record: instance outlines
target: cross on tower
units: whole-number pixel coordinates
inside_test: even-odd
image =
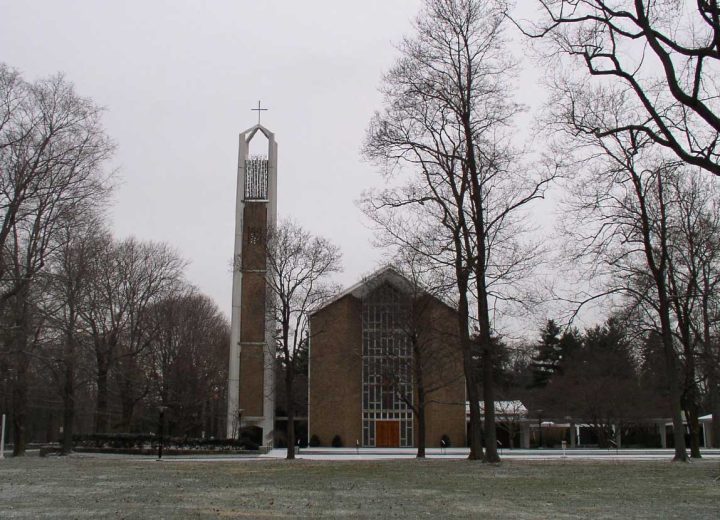
[[[269,109],[265,108],[261,108],[261,101],[258,101],[258,107],[256,108],[251,109],[251,111],[257,111],[258,113],[258,124],[260,124],[261,113],[262,111],[266,111]]]

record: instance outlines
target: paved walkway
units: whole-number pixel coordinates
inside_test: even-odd
[[[517,449],[511,450],[505,449],[500,453],[502,460],[547,460],[588,461],[592,460],[637,461],[670,461],[673,456],[673,449],[622,449],[618,450],[596,449],[569,449],[564,452],[559,449]],[[300,459],[345,461],[411,459],[416,458],[416,450],[408,448],[386,449],[368,448],[306,448],[300,450],[296,457]],[[257,461],[286,458],[286,449],[274,449],[263,455],[163,455],[163,462],[186,462]],[[443,450],[436,448],[426,449],[426,456],[430,459],[466,459],[469,453],[469,448],[450,448]],[[93,453],[75,453],[72,457],[131,459],[155,462],[156,458],[146,455],[107,454]],[[720,449],[705,449],[701,451],[704,460],[720,460]]]
[[[563,459],[584,460],[671,460],[674,452],[670,449],[622,449],[618,450],[596,449],[569,449],[565,451],[558,449],[516,449],[512,450],[504,449],[500,454],[502,459],[529,460],[559,460]],[[408,448],[390,449],[366,448],[306,448],[301,450],[296,457],[314,460],[366,460],[414,458],[417,450]],[[425,450],[427,458],[450,459],[459,459],[466,458],[469,453],[469,448],[450,448],[443,450],[435,448]],[[286,454],[286,449],[274,449],[260,458],[284,458]],[[720,459],[720,449],[707,449],[702,451],[703,457],[707,459]]]

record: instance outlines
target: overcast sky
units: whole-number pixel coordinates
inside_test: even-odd
[[[398,55],[393,45],[408,31],[421,3],[415,0],[305,1],[25,1],[0,0],[0,59],[32,80],[62,71],[81,94],[108,108],[104,119],[107,131],[119,146],[112,165],[119,170],[119,183],[111,213],[113,230],[120,239],[130,235],[171,244],[189,261],[188,280],[216,300],[221,309],[229,316],[238,134],[258,121],[251,110],[260,98],[269,111],[263,113],[262,123],[275,133],[279,144],[278,209],[280,218],[291,216],[311,232],[324,236],[342,246],[345,271],[337,280],[347,286],[378,266],[382,254],[370,245],[372,234],[354,202],[363,190],[383,182],[373,166],[360,160],[359,150],[368,121],[381,102],[377,89],[382,75]],[[531,62],[526,64],[520,81],[528,88],[518,91],[522,101],[535,105],[542,98]],[[515,52],[524,55],[522,42],[515,43]]]

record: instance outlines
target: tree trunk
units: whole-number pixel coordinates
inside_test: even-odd
[[[294,410],[292,398],[293,394],[294,380],[293,367],[291,363],[286,364],[285,385],[286,395],[287,417],[286,437],[287,439],[287,450],[286,459],[291,460],[295,459],[295,447],[296,441],[295,439]]]
[[[684,395],[684,408],[687,426],[690,434],[690,446],[691,458],[701,459],[700,446],[700,433],[698,397],[696,384],[694,380],[694,369],[688,367],[686,375],[689,380],[688,382],[686,378],[686,391]]]
[[[677,358],[673,343],[673,333],[670,317],[670,300],[666,277],[667,273],[667,262],[670,257],[667,245],[667,221],[665,207],[663,186],[661,177],[657,176],[657,191],[661,215],[660,222],[660,250],[657,254],[651,238],[651,227],[642,182],[633,170],[631,174],[641,212],[641,224],[645,257],[657,290],[658,302],[658,312],[661,324],[661,334],[665,364],[666,367],[673,425],[675,454],[673,460],[687,462],[687,457],[682,412],[681,390],[677,368]],[[658,260],[656,254],[661,255]]]
[[[207,413],[207,399],[203,399],[201,406],[201,421],[200,419],[201,428],[200,437],[204,439],[206,438],[206,434],[210,429],[208,422]]]
[[[687,456],[683,422],[682,417],[682,410],[681,395],[676,364],[676,355],[674,349],[666,294],[664,290],[664,284],[660,283],[658,288],[663,290],[659,291],[660,297],[660,312],[662,339],[670,396],[673,427],[673,436],[675,453],[673,460],[687,462],[688,458]]]
[[[132,432],[132,421],[134,413],[134,400],[124,397],[127,394],[123,393],[123,398],[121,400],[121,425],[123,430],[127,432]]]
[[[685,391],[683,395],[685,403],[685,411],[686,419],[690,434],[690,444],[691,458],[701,459],[700,449],[699,414],[699,393],[696,381],[695,342],[691,334],[689,320],[689,311],[675,302],[676,314],[680,330],[680,339],[682,343],[685,360]]]
[[[412,364],[417,394],[417,406],[412,406],[409,402],[408,404],[413,411],[417,420],[418,435],[417,436],[417,458],[425,458],[426,454],[426,395],[423,362],[424,364],[423,352],[419,344],[418,334],[413,334],[411,339],[412,343],[413,359]],[[413,311],[413,317],[420,318],[415,313],[416,309],[414,306]],[[417,324],[420,320],[415,318],[413,323]],[[417,332],[418,327],[414,325],[413,330]]]
[[[426,404],[426,400],[425,391],[420,381],[418,388],[417,422],[418,427],[417,450],[416,458],[425,458],[426,454],[426,412],[425,408]]]
[[[212,405],[212,409],[210,421],[211,421],[211,434],[214,438],[218,438],[225,437],[226,433],[226,428],[222,428],[223,424],[220,421],[218,411],[219,403],[219,399],[213,397]]]
[[[717,344],[713,342],[710,331],[711,321],[709,307],[711,292],[709,280],[707,273],[703,270],[703,290],[702,305],[704,357],[705,370],[708,378],[708,394],[710,409],[712,415],[711,430],[711,447],[716,448],[720,448],[720,380],[718,366],[720,360],[713,350],[718,348]]]
[[[95,420],[95,433],[104,433],[109,431],[108,400],[108,383],[109,363],[106,355],[98,353],[97,356],[97,398]]]
[[[132,424],[134,413],[135,402],[132,384],[126,378],[126,382],[122,384],[121,405],[121,424],[125,432],[132,432]]]
[[[68,454],[72,452],[73,444],[73,437],[75,406],[74,383],[74,361],[66,357],[65,364],[65,378],[63,392],[63,427],[62,454]]]
[[[491,350],[491,346],[488,341],[483,347],[483,387],[484,419],[483,424],[484,428],[485,448],[485,453],[484,462],[492,463],[496,463],[500,462],[497,447],[497,442],[494,399],[493,370],[493,358]]]
[[[691,337],[687,319],[681,319],[678,315],[678,320],[681,326],[681,338],[685,359],[685,378],[684,407],[686,420],[690,435],[690,446],[691,458],[701,459],[700,446],[699,402],[699,394],[696,381],[696,376],[694,343]],[[687,312],[681,317],[686,318]]]
[[[468,377],[466,374],[467,384],[467,393],[469,402],[470,416],[470,440],[470,453],[468,458],[471,460],[482,460],[483,456],[482,439],[482,424],[479,403],[479,390],[478,385],[474,375]]]
[[[700,451],[700,434],[699,411],[696,403],[689,402],[686,411],[686,419],[690,433],[690,446],[691,458],[698,459],[702,458]]]
[[[76,353],[74,333],[73,330],[75,326],[75,314],[74,307],[71,303],[69,311],[69,326],[66,330],[65,337],[65,343],[63,351],[63,361],[65,369],[64,374],[64,382],[62,391],[63,407],[63,432],[61,452],[64,455],[71,453],[73,446],[73,440],[75,408],[75,373]]]
[[[15,295],[15,303],[14,310],[15,314],[14,321],[15,328],[13,345],[16,371],[13,387],[13,438],[14,444],[13,453],[14,457],[25,455],[27,439],[27,422],[29,371],[30,358],[28,354],[29,322],[27,299],[29,289],[25,287]]]
[[[456,259],[456,267],[459,295],[458,323],[461,347],[463,355],[463,367],[466,380],[467,396],[469,402],[470,420],[470,447],[469,460],[481,460],[483,456],[482,444],[478,386],[476,378],[477,364],[474,360],[469,335],[469,309],[467,297],[468,284],[466,275],[458,264],[462,260]]]
[[[26,426],[27,420],[28,394],[28,360],[27,355],[23,352],[16,353],[16,376],[13,387],[13,439],[14,443],[13,456],[21,456],[25,454],[27,438]]]
[[[485,454],[483,458],[484,462],[495,463],[500,462],[497,447],[494,400],[493,375],[493,363],[490,318],[486,280],[487,241],[486,236],[485,210],[477,163],[475,155],[474,134],[471,125],[471,114],[469,110],[463,113],[462,122],[465,135],[467,168],[471,189],[471,195],[474,211],[473,215],[475,238],[474,242],[477,249],[477,257],[474,270],[477,289],[479,333],[481,345],[481,354],[483,358],[483,374],[482,378],[484,409],[484,418],[483,423],[485,442]],[[467,107],[472,106],[471,94],[468,94]]]
[[[494,358],[492,350],[492,342],[487,293],[484,269],[477,268],[476,279],[478,295],[478,314],[483,372],[482,376],[484,411],[484,419],[483,423],[485,444],[485,454],[483,461],[489,463],[499,463],[500,459],[497,448],[497,440],[495,414],[494,383]],[[485,258],[484,249],[480,249],[478,265],[485,265]]]

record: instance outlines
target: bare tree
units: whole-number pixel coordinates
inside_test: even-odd
[[[673,1],[538,0],[540,18],[533,22],[515,21],[525,34],[542,41],[546,59],[556,58],[562,66],[549,68],[555,71],[552,80],[554,113],[570,126],[574,137],[583,140],[589,135],[600,141],[629,143],[628,151],[650,143],[672,152],[681,161],[720,176],[720,166],[717,148],[720,128],[717,78],[720,43],[720,12],[716,1],[679,2]],[[692,249],[699,251],[688,233],[682,233],[682,220],[653,222],[653,218],[675,218],[671,211],[682,211],[683,201],[689,202],[687,191],[678,199],[679,192],[662,194],[662,183],[668,192],[673,190],[670,172],[693,177],[692,170],[675,167],[658,175],[654,196],[664,196],[662,213],[651,214],[648,230],[655,224],[663,236],[664,247],[654,252],[660,272],[650,267],[656,273],[651,278],[665,277],[663,292],[667,292],[670,317],[661,319],[654,311],[652,318],[669,323],[660,325],[668,353],[671,329],[683,349],[677,361],[682,369],[682,399],[693,435],[691,444],[693,456],[699,456],[696,415],[699,399],[697,364],[697,343],[712,344],[710,329],[699,335],[698,320],[693,318],[702,299],[696,275],[705,269]],[[659,312],[658,298],[665,298],[655,289],[657,283],[645,281],[636,287],[649,287],[656,301],[649,303],[639,290],[635,296]],[[711,367],[706,353],[703,364]],[[715,378],[712,368],[707,374]],[[704,345],[704,352],[713,352]]]
[[[493,325],[491,321],[492,290],[498,295],[530,265],[533,256],[518,238],[522,222],[520,209],[534,199],[541,197],[551,177],[527,173],[519,164],[519,157],[512,147],[509,132],[511,121],[520,108],[509,100],[513,63],[505,47],[502,32],[504,3],[491,0],[428,0],[415,23],[415,37],[406,39],[400,44],[401,57],[384,78],[382,90],[386,108],[371,121],[364,149],[365,156],[385,166],[388,172],[405,168],[417,176],[404,187],[366,197],[365,211],[387,232],[397,240],[412,246],[417,241],[407,235],[409,230],[396,227],[402,218],[387,216],[395,210],[415,212],[413,224],[432,219],[428,227],[439,233],[428,254],[453,269],[458,293],[458,324],[470,404],[471,442],[470,458],[495,462],[499,460],[496,448],[491,358]],[[484,457],[481,442],[480,396],[476,356],[471,347],[469,334],[472,305],[477,308],[472,318],[477,325],[482,356],[486,358],[482,380],[486,414],[484,423],[486,450]]]
[[[610,294],[629,295],[645,306],[649,318],[659,323],[671,402],[675,448],[675,460],[687,460],[682,415],[679,361],[675,346],[672,312],[672,291],[669,280],[670,245],[668,197],[665,179],[679,164],[665,161],[641,131],[598,138],[592,134],[578,134],[570,119],[565,119],[576,157],[585,162],[572,184],[573,193],[567,206],[566,230],[571,257],[578,264],[589,260],[584,276],[598,280],[607,287],[588,299]],[[607,110],[606,117],[615,118],[615,111]]]
[[[699,262],[700,258],[698,249],[703,247],[701,231],[697,220],[700,216],[701,194],[700,190],[689,190],[676,172],[672,171],[665,176],[664,182],[667,190],[668,248],[668,283],[671,296],[671,304],[676,326],[676,335],[682,348],[682,403],[690,433],[691,458],[701,458],[699,438],[700,394],[698,375],[698,342],[693,330],[693,321],[698,303]],[[691,173],[684,175],[691,177]]]
[[[80,316],[87,299],[87,292],[91,286],[90,267],[94,257],[100,254],[106,242],[95,238],[104,234],[99,216],[87,215],[86,218],[74,219],[61,228],[58,239],[62,244],[55,249],[43,274],[45,300],[42,311],[46,318],[48,328],[55,331],[56,352],[51,350],[43,357],[48,364],[58,385],[63,404],[63,423],[62,454],[69,454],[72,450],[72,439],[75,421],[77,388],[87,381],[84,375],[84,360],[89,338],[82,326]]]
[[[0,64],[0,210],[3,214],[0,230],[0,309],[11,301],[13,320],[8,349],[15,365],[14,403],[13,416],[16,454],[24,454],[27,399],[27,375],[29,367],[33,332],[30,297],[33,282],[44,266],[53,249],[62,243],[55,238],[62,223],[89,209],[105,203],[109,187],[107,176],[102,174],[102,166],[112,153],[113,147],[103,130],[100,121],[101,109],[88,100],[78,96],[71,85],[60,75],[28,84],[16,72]]]
[[[720,64],[720,10],[716,0],[698,0],[694,2],[680,2],[672,0],[537,0],[540,12],[538,22],[516,22],[523,32],[548,44],[550,56],[569,57],[573,72],[584,68],[588,79],[560,79],[560,85],[572,85],[569,91],[582,92],[592,102],[573,105],[573,115],[579,130],[601,137],[632,131],[673,152],[679,159],[720,176],[720,156],[718,150],[720,131],[720,98],[716,79]],[[628,108],[615,120],[597,118],[598,112],[622,99]],[[566,96],[557,102],[571,104],[572,100]]]
[[[130,428],[135,405],[149,392],[149,383],[141,377],[142,369],[136,357],[148,347],[147,337],[144,331],[149,306],[172,292],[181,280],[185,262],[166,243],[140,242],[133,238],[117,243],[108,237],[101,255],[94,257],[90,270],[93,287],[88,293],[88,299],[81,316],[92,338],[97,374],[96,432],[104,432],[110,429],[109,400],[109,384],[113,368],[120,391],[122,413],[121,426]]]
[[[522,431],[523,422],[527,417],[527,410],[523,403],[519,400],[506,400],[504,401],[497,401],[497,411],[501,417],[501,421],[497,423],[499,428],[507,432],[509,441],[508,448],[512,449],[515,448],[515,436]]]
[[[720,448],[720,332],[717,327],[720,323],[720,302],[717,297],[718,293],[717,289],[720,284],[720,204],[716,199],[701,219],[699,225],[703,239],[698,250],[699,278],[698,282],[699,298],[699,317],[693,321],[694,330],[702,345],[701,356],[707,381],[708,402],[712,417],[712,437],[713,447]]]
[[[63,220],[86,207],[104,205],[108,192],[108,177],[101,172],[102,165],[110,156],[114,148],[101,126],[100,118],[102,110],[87,99],[79,97],[71,84],[61,75],[31,83],[23,81],[19,74],[0,64],[0,145],[0,211],[4,212],[0,230],[0,248],[4,253],[0,258],[1,304],[22,290],[42,267],[54,244],[53,233]],[[22,263],[18,277],[7,276],[13,269],[13,259]]]
[[[227,321],[217,307],[207,296],[200,294],[193,287],[184,287],[151,304],[147,311],[148,316],[144,328],[149,346],[145,357],[148,361],[147,369],[153,386],[153,401],[168,409],[169,434],[199,435],[203,431],[210,431],[215,436],[220,430],[215,420],[218,408],[218,400],[226,383],[227,355],[229,328]]]
[[[669,237],[669,250],[668,275],[672,298],[672,307],[676,322],[676,334],[681,345],[684,377],[683,406],[690,431],[691,453],[692,458],[700,458],[700,431],[699,416],[702,405],[701,390],[705,387],[711,411],[717,406],[717,354],[711,331],[717,327],[709,312],[711,300],[715,298],[713,289],[720,280],[718,270],[718,235],[720,231],[720,196],[716,186],[698,172],[686,171],[682,175],[670,174],[665,179],[668,195]]]
[[[442,401],[438,396],[442,390],[462,380],[463,374],[460,364],[461,355],[456,327],[447,321],[453,317],[454,309],[449,308],[442,300],[448,291],[448,282],[442,272],[424,254],[408,248],[400,249],[394,264],[409,282],[406,295],[407,304],[402,306],[396,333],[404,336],[396,345],[409,345],[409,356],[402,352],[391,351],[386,354],[391,358],[382,364],[384,370],[380,372],[385,383],[412,411],[417,423],[417,458],[424,458],[426,451],[426,421],[428,406],[434,403],[441,405],[456,404]]]
[[[287,459],[295,459],[295,445],[294,408],[292,404],[295,377],[298,371],[298,364],[308,350],[309,333],[309,314],[337,292],[337,287],[327,282],[328,276],[341,270],[341,255],[338,247],[323,238],[315,237],[291,221],[285,221],[270,230],[267,239],[267,249],[269,318],[277,323],[277,329],[274,337],[276,358],[283,365],[285,378],[285,392],[288,401],[287,412]],[[314,335],[323,331],[313,331]]]
[[[717,285],[717,199],[711,183],[698,172],[686,171],[681,163],[665,162],[661,156],[655,156],[646,140],[627,141],[615,136],[598,146],[607,157],[604,174],[599,168],[577,179],[583,195],[575,199],[585,230],[579,227],[575,218],[571,219],[572,235],[583,249],[576,250],[580,255],[589,254],[598,262],[590,268],[609,292],[622,294],[645,330],[658,330],[665,350],[664,358],[670,353],[677,373],[666,375],[671,384],[676,378],[680,409],[684,412],[691,435],[691,457],[700,458],[699,417],[702,406],[702,389],[706,388],[711,409],[716,398],[715,350],[712,288]],[[665,371],[671,370],[666,362]]]
[[[118,347],[115,370],[113,372],[120,397],[121,415],[119,427],[131,432],[135,407],[150,391],[150,385],[145,376],[144,364],[142,359],[149,345],[148,340],[150,336],[145,330],[148,326],[147,308],[153,303],[177,292],[183,285],[183,271],[187,263],[172,247],[165,243],[139,242],[132,238],[119,243],[119,250],[123,280],[123,290],[122,297],[127,303],[127,316],[126,327]]]

